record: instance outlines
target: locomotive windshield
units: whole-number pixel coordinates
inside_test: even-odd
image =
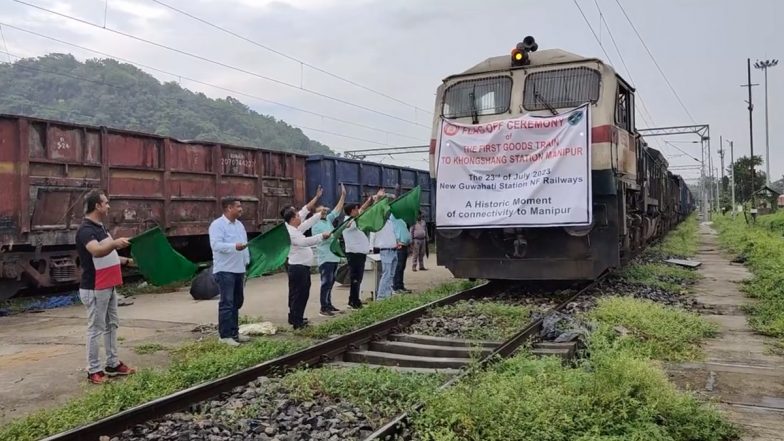
[[[584,67],[572,68],[546,71],[534,72],[527,75],[525,80],[523,106],[526,110],[533,111],[576,107],[586,102],[596,102],[599,98],[600,73],[596,70]]]
[[[473,116],[499,114],[509,111],[512,85],[512,79],[508,77],[494,77],[459,82],[449,87],[445,92],[442,113],[444,117],[449,119]]]

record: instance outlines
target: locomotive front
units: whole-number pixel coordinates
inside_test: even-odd
[[[623,239],[627,234],[625,200],[633,198],[640,189],[636,177],[638,139],[634,135],[633,89],[608,66],[598,59],[582,57],[559,49],[539,50],[532,37],[527,37],[509,55],[490,58],[463,72],[446,78],[437,90],[430,154],[430,171],[438,186],[439,137],[443,124],[486,126],[525,115],[540,116],[561,115],[587,103],[591,111],[590,177],[587,190],[591,195],[592,217],[589,225],[563,226],[460,228],[437,227],[436,239],[438,264],[445,266],[457,277],[514,280],[578,280],[593,279],[608,268],[619,265],[623,252],[631,246]],[[565,184],[560,194],[570,191]]]

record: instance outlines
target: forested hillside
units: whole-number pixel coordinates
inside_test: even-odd
[[[157,79],[132,65],[121,63],[112,59],[93,59],[82,63],[69,54],[51,54],[42,57],[20,60],[13,64],[0,64],[0,113],[10,113],[94,125],[100,125],[170,136],[177,138],[214,141],[310,154],[332,154],[327,146],[310,139],[300,130],[270,116],[259,114],[235,98],[212,99],[184,88],[175,82],[160,83]]]

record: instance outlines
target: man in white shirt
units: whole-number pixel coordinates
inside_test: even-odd
[[[367,236],[358,228],[354,220],[370,203],[372,199],[369,197],[365,204],[361,207],[356,203],[347,204],[344,208],[344,213],[351,219],[342,234],[344,242],[350,278],[350,288],[348,304],[348,309],[362,309],[362,304],[359,296],[361,283],[363,279],[366,257],[370,249],[370,244]]]
[[[374,234],[373,243],[374,247],[380,249],[380,254],[382,266],[382,272],[377,294],[377,299],[385,299],[391,296],[393,289],[393,281],[394,275],[397,265],[397,251],[400,245],[397,240],[394,229],[394,216],[390,214],[383,228]]]
[[[250,261],[250,256],[247,247],[248,240],[245,228],[239,218],[242,213],[242,207],[239,198],[223,198],[222,205],[225,213],[212,222],[209,228],[209,237],[213,258],[213,277],[219,288],[220,298],[218,307],[219,337],[221,342],[233,346],[238,346],[240,342],[250,341],[248,337],[239,335],[238,330],[239,310],[244,302],[244,275],[246,268]]]
[[[288,260],[289,298],[289,321],[296,330],[305,327],[304,316],[304,311],[308,300],[311,283],[310,267],[313,262],[313,252],[311,248],[331,236],[331,232],[327,232],[311,237],[307,237],[303,234],[320,220],[320,216],[313,216],[303,222],[302,219],[306,217],[308,213],[307,207],[303,208],[299,213],[292,207],[283,210],[283,218],[287,225],[287,229],[290,236],[291,245]]]

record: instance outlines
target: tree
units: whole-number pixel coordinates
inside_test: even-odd
[[[751,178],[751,171],[752,161],[749,157],[745,156],[739,158],[735,161],[734,165],[727,168],[727,173],[733,173],[734,167],[735,191],[735,198],[738,203],[742,203],[750,200],[753,192],[761,189],[766,184],[766,177],[764,171],[760,171],[760,166],[763,164],[762,157],[755,155],[753,160],[753,164],[755,168],[755,177],[753,185]],[[730,188],[728,183],[727,188]]]
[[[0,64],[0,113],[16,114],[151,133],[183,139],[196,139],[308,154],[334,154],[330,148],[307,137],[302,131],[272,117],[255,112],[236,98],[212,99],[203,94],[190,91],[173,82],[161,83],[157,79],[132,65],[109,59],[91,59],[82,63],[70,54],[50,54],[37,58],[22,59],[12,64]]]

